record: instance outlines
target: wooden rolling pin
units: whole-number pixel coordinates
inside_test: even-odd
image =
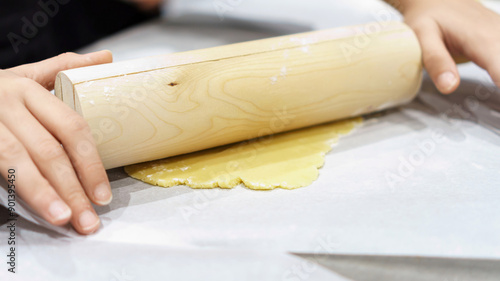
[[[415,96],[420,86],[422,77],[421,52],[418,41],[410,28],[400,22],[380,22],[371,24],[298,34],[193,51],[178,53],[64,71],[58,74],[55,85],[56,95],[88,121],[105,167],[110,168],[177,155],[326,122],[381,110],[408,102]]]

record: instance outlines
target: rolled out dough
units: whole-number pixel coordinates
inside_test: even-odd
[[[349,133],[354,127],[362,122],[362,118],[355,118],[269,136],[220,147],[169,158],[127,166],[124,170],[132,177],[150,184],[166,187],[184,184],[193,188],[232,188],[241,183],[251,189],[266,190],[277,188],[292,189],[306,186],[312,183],[318,176],[318,169],[323,166],[325,154],[331,150],[333,144],[337,142],[339,136]]]

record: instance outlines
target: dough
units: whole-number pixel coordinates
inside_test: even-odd
[[[127,166],[124,170],[132,177],[151,184],[166,187],[184,184],[193,188],[231,188],[241,183],[251,189],[267,190],[277,188],[293,189],[310,185],[318,176],[318,170],[323,164],[325,155],[337,141],[339,136],[349,133],[354,127],[362,122],[362,117],[325,124],[289,132],[264,137],[225,146],[149,162]]]

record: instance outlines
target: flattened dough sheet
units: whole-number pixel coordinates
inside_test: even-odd
[[[132,177],[150,184],[165,187],[169,187],[177,185],[185,185],[195,188],[232,188],[242,183],[250,189],[267,190],[276,188],[293,189],[309,185],[317,178],[319,173],[318,169],[323,166],[325,154],[330,151],[341,135],[349,134],[357,125],[362,124],[362,118],[355,118],[264,137],[229,145],[169,158],[127,166],[124,170]]]

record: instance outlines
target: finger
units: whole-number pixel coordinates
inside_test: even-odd
[[[442,93],[447,94],[455,91],[459,84],[460,80],[456,65],[445,44],[439,27],[433,22],[425,23],[414,29],[419,40],[422,49],[423,61],[425,67],[430,76],[437,88]]]
[[[38,85],[34,85],[41,89],[35,89],[26,95],[25,102],[28,109],[48,131],[52,133],[59,142],[63,144],[64,148],[68,155],[86,192],[88,198],[98,205],[107,205],[112,199],[112,194],[107,175],[97,150],[96,145],[88,125],[83,118],[53,95],[47,95],[43,89]]]
[[[102,51],[81,55],[73,53],[65,53],[55,57],[35,63],[23,65],[9,69],[11,71],[21,76],[34,80],[49,90],[53,90],[55,78],[58,72],[69,69],[112,62],[112,53],[106,49]]]
[[[0,113],[0,117],[3,121],[5,125],[17,138],[25,147],[37,167],[41,173],[49,182],[63,200],[68,204],[72,211],[71,223],[78,232],[84,234],[88,234],[96,231],[100,224],[100,222],[78,179],[73,167],[68,157],[58,141],[49,133],[40,124],[21,103],[11,106],[11,111],[7,114]]]
[[[467,46],[467,51],[473,62],[482,68],[488,71],[489,74],[494,83],[500,88],[500,42],[500,38],[497,39],[496,36],[491,38],[475,38],[474,40],[470,40],[470,45]]]
[[[497,87],[500,87],[500,58],[498,54],[495,54],[490,57],[494,58],[488,64],[486,68],[485,68],[488,72],[491,78]]]
[[[15,181],[13,181],[15,188],[16,195],[23,199],[34,211],[51,224],[60,225],[67,223],[72,215],[71,210],[66,203],[65,203],[42,175],[32,161],[25,148],[7,128],[4,124],[0,123],[0,167],[2,176],[8,180],[8,169],[14,169]]]

